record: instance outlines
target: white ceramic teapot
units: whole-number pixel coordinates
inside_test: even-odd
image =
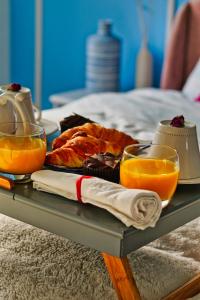
[[[0,86],[0,123],[11,122],[24,122],[22,123],[29,122],[34,124],[39,121],[41,117],[41,113],[39,109],[34,106],[32,102],[32,98],[30,89],[25,87],[22,87],[18,84],[13,84],[9,85],[6,85]]]

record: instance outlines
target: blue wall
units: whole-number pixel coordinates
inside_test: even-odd
[[[34,85],[34,25],[34,0],[11,0],[10,2],[11,12],[10,10],[11,30],[11,38],[10,42],[11,48],[11,71],[10,69],[11,77],[11,82],[18,82],[32,89],[33,91]]]
[[[43,0],[44,5],[43,9],[44,13],[43,18],[43,93],[42,98],[43,108],[51,107],[48,101],[49,94],[84,87],[85,81],[85,43],[88,35],[95,33],[97,26],[98,19],[108,18],[113,20],[114,25],[113,30],[115,34],[121,37],[123,44],[122,48],[121,71],[121,90],[127,90],[133,88],[135,80],[135,68],[136,58],[140,45],[140,35],[137,16],[136,4],[136,0],[103,0],[99,1],[91,0]],[[34,0],[11,0],[11,81],[19,82],[29,87],[33,90],[34,82]],[[154,86],[159,86],[160,76],[163,60],[163,52],[165,40],[166,4],[167,0],[153,0],[145,2],[151,5],[148,23],[149,31],[149,46],[154,58]],[[176,8],[187,0],[176,0]]]

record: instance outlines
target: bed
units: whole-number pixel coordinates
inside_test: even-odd
[[[130,134],[135,137],[146,140],[152,139],[157,126],[160,120],[168,119],[172,119],[174,116],[183,114],[186,119],[194,122],[197,126],[197,131],[200,131],[200,103],[192,100],[186,96],[181,92],[172,90],[150,89],[143,89],[139,90],[133,90],[126,93],[118,93],[92,94],[59,108],[43,111],[43,118],[59,123],[59,121],[73,113],[77,113],[89,118],[107,127],[113,127]]]

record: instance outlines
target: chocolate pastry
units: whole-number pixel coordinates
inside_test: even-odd
[[[83,174],[103,178],[103,179],[117,183],[119,183],[119,176],[120,156],[116,157],[112,154],[107,152],[105,153],[99,153],[87,158],[84,163],[83,170]]]
[[[86,123],[93,123],[95,122],[91,120],[82,116],[77,114],[74,114],[69,116],[64,118],[64,119],[60,121],[61,133],[68,129],[72,128],[76,126],[80,126]]]

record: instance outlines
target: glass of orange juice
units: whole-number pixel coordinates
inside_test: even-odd
[[[14,122],[8,123],[0,123],[0,172],[3,173],[16,175],[13,179],[24,181],[30,180],[30,174],[36,171],[41,169],[43,165],[45,160],[46,150],[46,138],[44,129],[40,126],[35,124],[30,123]]]
[[[149,190],[157,192],[164,204],[168,204],[172,197],[176,189],[179,173],[179,160],[178,155],[175,149],[166,145],[144,144],[137,144],[133,145],[127,146],[124,150],[120,166],[120,183],[124,186],[128,188],[132,188]]]

